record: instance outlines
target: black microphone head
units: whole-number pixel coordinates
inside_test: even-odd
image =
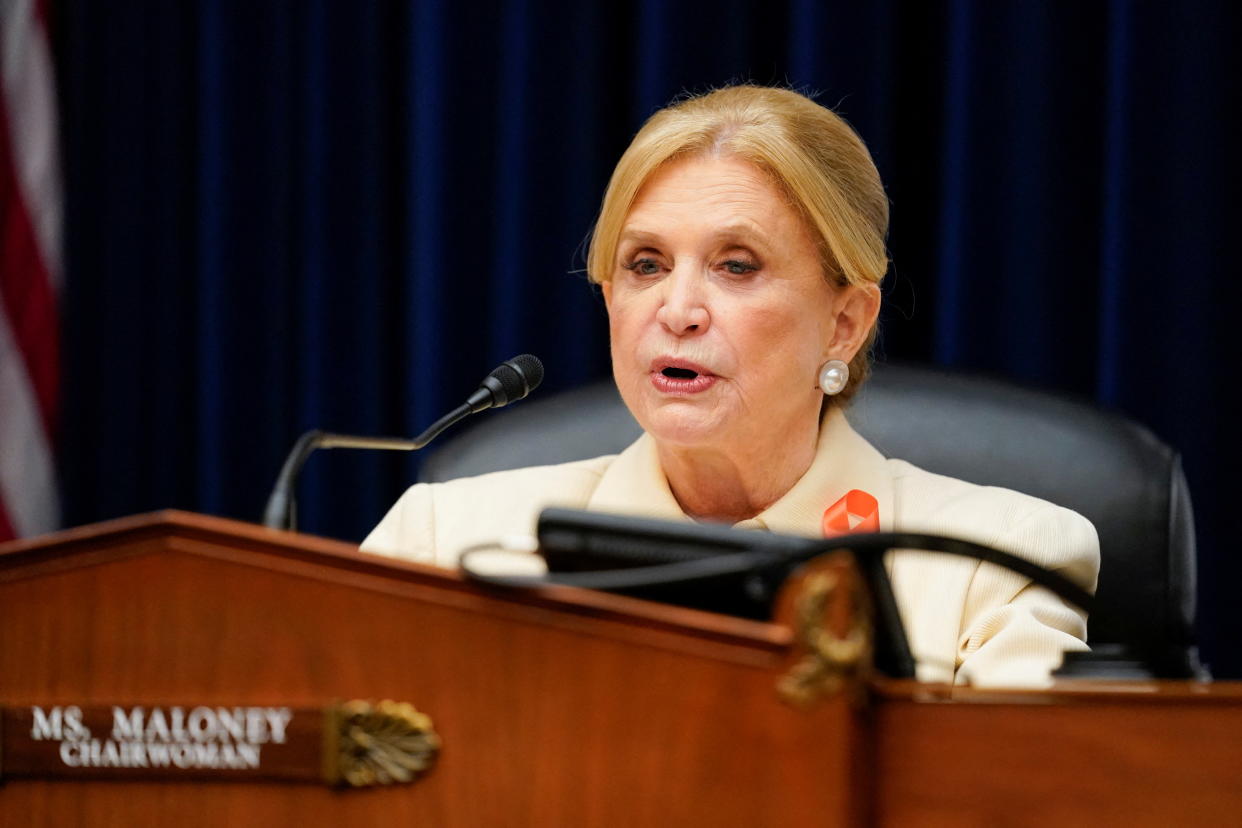
[[[530,354],[522,354],[502,364],[513,368],[523,379],[524,387],[519,395],[512,397],[511,401],[523,398],[536,389],[541,383],[544,376],[544,367],[540,359]]]
[[[484,378],[479,388],[467,402],[473,413],[489,408],[498,408],[523,398],[538,386],[542,380],[544,371],[541,361],[532,355],[524,354],[506,361],[498,366]]]

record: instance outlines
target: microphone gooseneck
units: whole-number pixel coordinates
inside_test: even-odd
[[[411,451],[421,449],[446,429],[468,416],[490,408],[499,408],[526,397],[540,385],[544,374],[543,364],[536,356],[523,354],[502,363],[490,372],[466,401],[434,422],[414,439],[344,435],[315,430],[307,431],[297,440],[282,466],[264,511],[263,525],[271,528],[294,530],[296,526],[296,481],[308,457],[317,449],[345,448]]]

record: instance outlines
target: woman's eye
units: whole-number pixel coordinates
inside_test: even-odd
[[[758,266],[754,264],[744,261],[731,259],[724,262],[723,266],[727,272],[733,275],[745,275],[754,272],[758,270]]]
[[[650,258],[639,258],[627,264],[623,265],[624,268],[640,275],[656,275],[660,270],[659,263]]]

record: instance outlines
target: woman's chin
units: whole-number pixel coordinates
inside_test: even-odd
[[[726,436],[721,419],[712,412],[705,412],[693,406],[672,404],[662,406],[641,419],[644,430],[662,445],[685,447],[704,447],[720,443]]]

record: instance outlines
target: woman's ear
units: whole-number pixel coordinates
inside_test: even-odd
[[[606,309],[611,310],[611,288],[612,286],[611,281],[605,281],[600,283],[600,287],[605,301]]]
[[[835,312],[835,325],[832,340],[829,345],[829,351],[833,357],[848,362],[852,360],[864,344],[877,319],[881,300],[880,288],[874,284],[848,285],[839,290]]]

